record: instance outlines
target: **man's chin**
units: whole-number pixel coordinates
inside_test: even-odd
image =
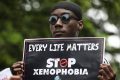
[[[59,34],[55,34],[57,35],[52,35],[53,38],[60,38],[71,37],[77,37],[75,35],[71,35]]]
[[[61,38],[66,37],[62,34],[57,35],[59,34],[55,35],[53,35],[53,38]]]
[[[53,38],[63,38],[65,36],[53,36]]]
[[[53,36],[53,38],[65,38],[70,36]]]

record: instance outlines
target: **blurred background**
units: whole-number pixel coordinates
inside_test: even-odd
[[[51,35],[49,28],[48,18],[50,14],[49,13],[50,8],[57,2],[62,0],[0,0],[0,70],[9,67],[15,62],[19,60],[22,60],[22,53],[24,41],[24,39],[29,38],[43,38],[50,37]],[[105,37],[106,39],[106,43],[105,56],[107,59],[111,64],[114,70],[117,74],[117,79],[115,80],[120,80],[119,75],[120,77],[120,0],[65,0],[68,1],[72,1],[80,5],[83,13],[84,28],[83,29],[80,33],[80,37]]]

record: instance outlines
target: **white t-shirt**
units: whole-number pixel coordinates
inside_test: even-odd
[[[0,71],[0,80],[9,80],[12,75],[10,68],[5,68],[4,70]]]

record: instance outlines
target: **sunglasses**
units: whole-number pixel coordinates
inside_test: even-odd
[[[49,20],[50,24],[55,25],[59,18],[61,19],[59,20],[63,21],[61,22],[65,24],[69,23],[69,22],[71,19],[78,20],[78,19],[74,17],[69,14],[64,14],[60,16],[53,15],[49,17]]]

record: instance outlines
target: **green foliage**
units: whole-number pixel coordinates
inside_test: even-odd
[[[106,9],[110,19],[109,19],[112,23],[119,24],[120,26],[120,23],[118,22],[120,19],[120,14],[119,16],[120,10],[120,0],[114,0],[116,1],[112,0],[100,0],[102,4],[103,8],[104,6],[105,8]]]

